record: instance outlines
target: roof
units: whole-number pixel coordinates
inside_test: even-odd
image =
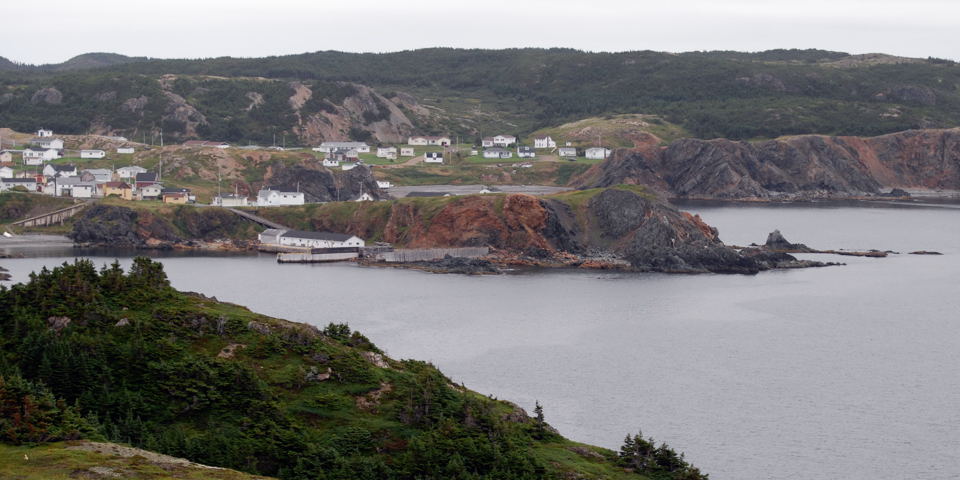
[[[451,194],[447,192],[440,192],[418,191],[410,191],[405,197],[439,197],[450,196]]]
[[[354,237],[353,235],[329,232],[312,232],[293,230],[287,230],[280,236],[290,238],[303,238],[321,240],[340,241],[344,241]]]
[[[442,158],[443,156],[441,152],[426,152],[424,157],[431,158]]]
[[[536,136],[535,139],[539,139],[541,140],[551,138],[549,135],[539,135],[541,136]]]
[[[225,193],[215,196],[224,199],[244,199],[248,198],[244,195],[241,195],[229,193]]]
[[[269,236],[274,235],[280,235],[286,232],[286,230],[282,229],[275,229],[269,228],[260,233],[262,234],[260,235],[265,235]]]
[[[55,180],[57,184],[62,185],[76,185],[82,183],[81,178],[76,176],[72,176],[70,177],[60,177]]]
[[[591,148],[587,148],[586,151],[595,151],[599,150],[608,151],[610,150],[604,147],[589,147]]]
[[[36,179],[34,178],[2,178],[4,179],[0,179],[3,183],[36,183]]]
[[[503,153],[509,152],[510,151],[506,149],[501,147],[492,147],[484,150],[484,152],[488,152]]]
[[[97,175],[112,174],[113,172],[109,169],[84,169],[83,172],[91,173],[92,174]]]
[[[189,195],[185,192],[175,192],[161,191],[161,195],[167,197],[186,197]]]
[[[163,188],[162,191],[164,194],[169,193],[189,193],[191,189],[183,188],[175,188],[171,187],[169,188]]]
[[[56,149],[46,148],[41,148],[29,147],[25,149],[24,148],[23,153],[31,152],[40,153],[42,153],[47,152],[51,150],[55,150]]]
[[[57,172],[73,171],[77,169],[75,166],[71,164],[66,164],[60,165],[50,164],[49,166],[51,167]]]
[[[80,151],[83,152],[100,152],[105,153],[105,151],[104,150],[96,149],[84,149]]]
[[[410,137],[411,138],[421,138],[429,140],[434,140],[445,139],[443,138],[449,139],[450,137],[444,135],[440,136],[415,135]]]
[[[501,134],[496,136],[496,137],[507,138],[516,138],[515,136],[511,135],[503,134]]]
[[[522,146],[518,147],[518,149],[519,152],[532,152],[535,150],[531,147],[527,146]]]
[[[152,172],[140,172],[142,173],[137,173],[135,178],[137,182],[156,182],[157,178],[156,173]]]
[[[144,167],[132,165],[133,166],[127,166],[118,168],[118,170],[124,169],[128,170],[133,169],[140,172],[144,172],[148,171]]]
[[[123,182],[106,182],[104,187],[112,188],[129,189],[131,188],[127,183]]]

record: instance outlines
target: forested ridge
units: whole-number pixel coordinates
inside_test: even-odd
[[[950,127],[960,124],[960,66],[950,60],[906,59],[887,56],[858,56],[819,50],[777,50],[755,53],[725,52],[692,52],[677,54],[647,51],[596,53],[567,49],[470,50],[438,48],[380,54],[321,52],[262,58],[221,58],[190,60],[120,59],[115,57],[39,67],[0,66],[0,124],[25,131],[51,122],[64,133],[79,133],[96,127],[130,135],[164,126],[176,138],[211,136],[230,141],[249,139],[265,141],[275,133],[301,134],[294,128],[296,111],[287,100],[296,93],[289,82],[302,82],[319,91],[301,115],[332,109],[347,82],[371,87],[402,109],[423,133],[445,133],[472,136],[495,127],[518,135],[581,118],[620,113],[658,114],[700,138],[754,139],[796,134],[874,135],[915,128]],[[196,132],[173,119],[169,98],[159,92],[158,79],[165,74],[193,78],[174,89],[206,118]],[[133,113],[123,102],[143,96],[153,99]],[[351,118],[358,128],[371,123],[372,118]],[[262,96],[263,103],[251,100],[250,91]],[[438,107],[427,112],[416,107],[420,104]],[[40,93],[54,87],[62,96]]]
[[[0,442],[19,446],[74,439],[111,440],[207,464],[288,479],[430,479],[637,478],[697,480],[706,477],[669,447],[638,436],[628,437],[620,453],[567,441],[545,422],[550,408],[538,405],[532,418],[512,404],[479,394],[453,383],[430,364],[414,360],[394,360],[384,356],[370,340],[339,322],[321,329],[262,316],[241,307],[171,288],[160,263],[137,257],[127,273],[116,264],[98,268],[84,260],[31,274],[29,282],[0,288]]]

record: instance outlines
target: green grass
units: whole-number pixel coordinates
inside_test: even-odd
[[[566,142],[571,142],[572,146],[583,148],[595,146],[599,140],[606,147],[633,147],[636,134],[642,132],[653,134],[666,143],[677,139],[692,136],[684,128],[671,123],[656,115],[626,114],[587,118],[557,126],[540,129],[532,133],[529,137],[544,135],[550,135],[559,146],[564,146]]]
[[[37,446],[13,446],[0,443],[0,478],[22,480],[74,480],[80,478],[110,478],[97,474],[93,469],[104,468],[124,479],[145,480],[165,480],[169,479],[192,480],[214,479],[221,480],[250,480],[267,478],[225,469],[212,469],[193,466],[183,466],[168,464],[158,464],[140,456],[126,457],[68,448],[83,442],[63,442]]]

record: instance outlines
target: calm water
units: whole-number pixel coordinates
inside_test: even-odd
[[[820,248],[875,248],[901,251],[938,250],[945,256],[898,255],[883,259],[836,257],[848,266],[768,273],[752,276],[621,274],[558,271],[488,277],[468,277],[339,265],[277,265],[271,257],[174,257],[162,259],[175,286],[243,304],[267,314],[310,323],[349,322],[394,357],[431,360],[456,381],[531,409],[536,399],[544,404],[547,420],[572,439],[616,448],[626,433],[638,431],[669,443],[716,479],[960,479],[960,209],[934,208],[686,205],[720,230],[722,239],[735,244],[762,243],[773,228],[779,228],[789,240]],[[0,261],[21,281],[30,270],[64,261],[63,252],[51,251],[52,257]]]

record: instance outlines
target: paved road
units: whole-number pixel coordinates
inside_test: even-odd
[[[466,195],[479,193],[486,186],[482,185],[426,185],[422,186],[397,186],[386,189],[389,194],[395,198],[404,198],[411,192],[440,192],[449,193],[453,195]],[[491,187],[505,193],[523,193],[535,195],[545,195],[565,191],[570,189],[566,187],[560,187],[533,185],[496,185]]]

